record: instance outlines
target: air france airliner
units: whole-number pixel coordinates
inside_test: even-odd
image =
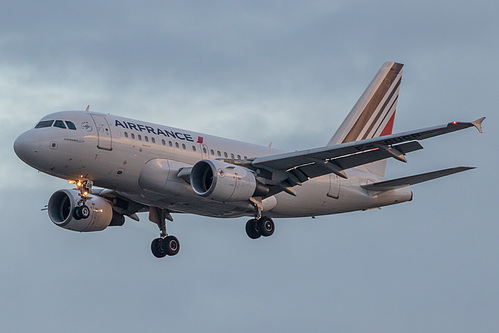
[[[452,122],[443,125],[396,134],[392,134],[402,75],[403,64],[388,62],[383,65],[326,146],[311,149],[289,152],[162,125],[88,110],[55,112],[44,117],[32,128],[15,139],[14,150],[19,158],[37,170],[69,181],[75,187],[56,191],[49,199],[47,209],[50,220],[59,227],[80,232],[102,231],[109,226],[123,226],[126,217],[139,221],[137,213],[148,212],[150,221],[158,225],[160,236],[152,241],[151,248],[153,255],[159,258],[176,255],[181,248],[177,237],[167,234],[166,221],[172,221],[174,213],[187,213],[219,218],[249,217],[245,227],[247,235],[252,239],[271,236],[275,229],[274,218],[308,217],[371,209],[411,201],[414,195],[408,186],[471,169],[471,167],[456,167],[390,180],[384,178],[387,159],[391,158],[406,163],[406,154],[423,148],[419,141],[429,138],[475,126],[481,133],[484,117],[472,122]]]

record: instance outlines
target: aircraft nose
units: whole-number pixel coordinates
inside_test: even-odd
[[[39,145],[39,140],[38,135],[30,130],[21,134],[14,142],[14,150],[17,156],[26,163],[31,164],[33,160],[38,153]]]

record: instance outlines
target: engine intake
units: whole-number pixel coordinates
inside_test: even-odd
[[[218,201],[224,202],[231,201],[244,201],[249,199],[254,195],[257,188],[257,181],[254,175],[249,169],[217,160],[203,160],[196,163],[193,167],[190,176],[190,182],[193,189],[196,194]]]
[[[75,189],[69,190],[65,188],[54,193],[49,200],[48,207],[48,211],[49,217],[54,224],[60,227],[71,230],[83,232],[100,231],[105,229],[110,225],[122,225],[124,221],[124,217],[114,212],[110,203],[103,198],[98,196],[89,194],[86,201],[86,206],[88,206],[90,213],[88,217],[79,219],[75,218],[74,209],[78,207],[79,195],[79,191]]]

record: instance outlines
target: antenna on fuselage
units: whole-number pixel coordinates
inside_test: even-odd
[[[85,111],[88,112],[90,107],[90,105],[87,105],[87,107]]]

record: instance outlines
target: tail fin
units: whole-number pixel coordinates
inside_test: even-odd
[[[392,134],[394,116],[398,98],[402,74],[403,65],[392,62],[386,62],[378,72],[341,125],[327,145],[332,145],[372,138]]]
[[[395,114],[402,76],[403,64],[392,62],[386,62],[382,66],[374,78],[359,99],[343,122],[330,140],[328,145],[332,145],[368,139],[382,136],[392,134]],[[386,165],[386,160],[369,164],[366,168],[371,172],[384,177]]]

